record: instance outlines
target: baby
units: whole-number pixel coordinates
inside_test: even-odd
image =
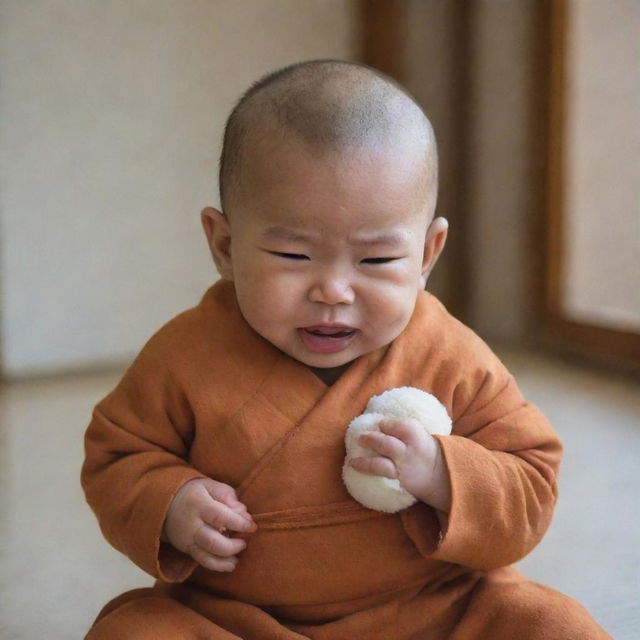
[[[116,388],[98,404],[87,432],[82,484],[108,541],[157,579],[155,586],[126,593],[104,607],[87,638],[286,639],[608,638],[580,605],[547,587],[532,583],[508,566],[528,553],[541,539],[551,520],[562,445],[544,417],[522,397],[509,373],[481,340],[453,318],[424,288],[447,239],[447,220],[434,216],[437,188],[437,154],[432,127],[417,103],[390,79],[365,66],[339,61],[310,61],[279,70],[250,87],[233,111],[226,126],[220,169],[221,211],[207,206],[201,214],[204,231],[221,279],[207,291],[198,306],[174,318],[150,339]],[[371,511],[352,500],[341,481],[345,427],[374,394],[399,386],[414,386],[434,394],[454,420],[452,436],[430,436],[413,420],[387,420],[359,440],[376,454],[349,463],[363,473],[396,478],[419,502],[395,515]]]

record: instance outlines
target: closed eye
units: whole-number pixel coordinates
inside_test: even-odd
[[[303,254],[299,254],[282,252],[268,251],[273,255],[287,259],[294,260],[309,260],[310,258]]]
[[[375,258],[367,258],[362,260],[362,263],[369,264],[383,264],[391,262],[400,259],[395,257],[377,257]]]

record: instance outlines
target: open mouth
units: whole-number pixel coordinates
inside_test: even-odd
[[[301,328],[298,330],[302,340],[307,347],[312,350],[321,353],[331,353],[341,351],[349,345],[357,333],[357,329],[345,326],[327,326],[321,325]]]

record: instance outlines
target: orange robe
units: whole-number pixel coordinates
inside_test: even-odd
[[[257,639],[357,639],[577,638],[608,638],[579,604],[547,588],[528,581],[508,566],[534,549],[549,525],[556,496],[556,478],[562,444],[542,414],[523,399],[512,377],[488,347],[472,332],[450,316],[433,295],[421,292],[410,324],[392,344],[357,359],[331,387],[255,333],[241,317],[231,283],[220,281],[208,290],[198,306],[174,318],[150,339],[116,388],[96,406],[86,437],[82,484],[107,540],[157,579],[155,586],[121,595],[104,608],[87,638]],[[381,514],[351,500],[341,480],[346,426],[375,394],[399,386],[415,386],[436,395],[453,419],[453,435],[439,438],[452,485],[452,505],[446,530],[442,532],[434,510],[421,502],[398,514]],[[233,486],[258,525],[232,574],[210,572],[159,539],[166,513],[174,494],[187,480],[207,476]]]

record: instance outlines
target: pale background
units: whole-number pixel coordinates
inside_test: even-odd
[[[217,163],[224,120],[241,93],[260,75],[291,62],[318,57],[352,58],[356,40],[355,3],[342,0],[260,0],[251,2],[224,0],[5,0],[0,6],[0,74],[2,81],[0,136],[0,313],[2,370],[10,377],[120,363],[133,355],[150,334],[173,315],[196,303],[215,275],[200,226],[199,212],[203,206],[217,203]]]
[[[217,202],[217,162],[224,119],[241,93],[260,75],[290,62],[319,57],[354,58],[359,37],[355,0],[188,0],[181,2],[154,0],[5,0],[0,6],[0,114],[0,369],[8,379],[115,365],[132,358],[146,338],[167,319],[196,302],[215,276],[199,225],[200,208]],[[472,222],[469,256],[471,285],[469,312],[473,326],[485,337],[508,342],[524,339],[532,294],[528,284],[527,263],[536,247],[527,246],[528,223],[535,206],[528,130],[533,118],[530,97],[535,0],[515,2],[480,2],[473,13],[473,102],[469,111],[470,128],[468,205]],[[455,42],[449,33],[455,4],[436,0],[407,0],[410,17],[407,85],[423,103],[434,122],[440,146],[443,182],[438,213],[447,216],[455,189],[456,120],[452,114]],[[436,282],[458,267],[445,253]]]

